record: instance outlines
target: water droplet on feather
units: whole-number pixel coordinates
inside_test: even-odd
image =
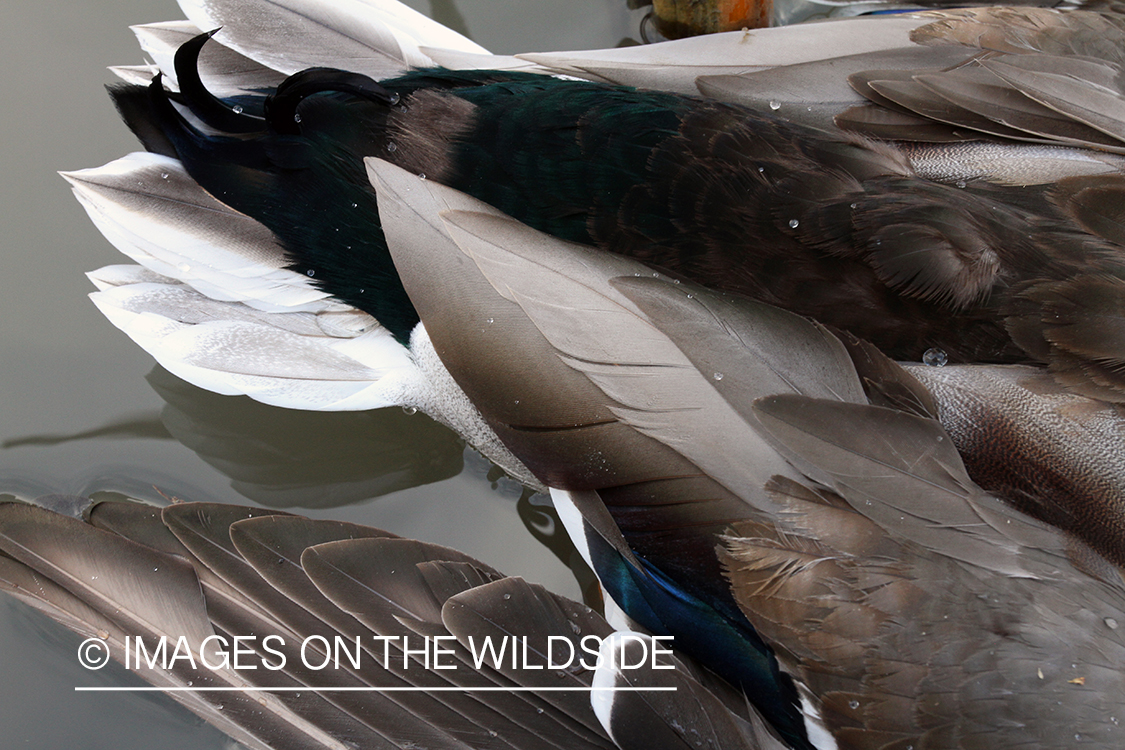
[[[923,355],[922,360],[925,365],[932,367],[942,367],[946,365],[948,361],[948,356],[946,352],[939,348],[929,348]]]

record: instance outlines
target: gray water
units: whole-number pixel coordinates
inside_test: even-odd
[[[517,503],[521,491],[443,428],[400,409],[336,415],[298,413],[200,391],[155,367],[153,361],[99,315],[86,296],[93,289],[82,273],[124,260],[94,229],[56,171],[97,166],[138,148],[104,94],[108,65],[143,62],[127,25],[182,18],[172,0],[74,0],[64,3],[5,0],[0,5],[0,128],[3,134],[0,216],[0,494],[30,499],[44,493],[121,493],[155,501],[167,498],[261,504],[307,514],[372,524],[401,534],[460,548],[507,572],[544,583],[559,593],[577,597],[578,588],[568,570],[526,530],[521,514],[540,527],[550,524],[529,502]],[[206,750],[228,746],[225,737],[159,695],[74,693],[74,686],[139,684],[117,667],[89,673],[76,662],[77,638],[9,597],[0,596],[0,748],[141,748]],[[636,34],[639,13],[625,10],[625,0],[411,0],[410,5],[467,34],[495,52],[608,47]]]

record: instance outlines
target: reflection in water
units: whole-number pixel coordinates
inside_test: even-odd
[[[456,475],[462,470],[464,442],[451,431],[422,414],[407,414],[399,407],[363,412],[324,413],[297,411],[264,405],[244,397],[222,396],[194,387],[157,366],[147,376],[148,383],[167,404],[158,416],[122,419],[96,428],[60,435],[28,435],[6,439],[0,447],[52,446],[92,439],[175,439],[230,479],[232,488],[246,498],[271,508],[326,508],[357,503],[408,488],[436,482]],[[4,489],[34,496],[41,492],[8,484]]]
[[[297,411],[264,405],[248,398],[217,395],[186,383],[158,366],[147,375],[148,382],[166,403],[160,418],[171,435],[233,481],[231,486],[244,497],[271,508],[324,508],[356,503],[406,488],[428,484],[456,475],[462,469],[463,442],[451,431],[419,413],[408,414],[398,407],[362,412],[325,413]]]
[[[7,439],[0,443],[0,448],[5,449],[28,446],[51,446],[84,440],[104,438],[116,439],[120,438],[167,439],[172,437],[162,423],[158,415],[143,418],[122,419],[95,429],[61,435],[31,435]]]
[[[599,580],[577,550],[562,524],[549,497],[524,487],[516,508],[520,518],[533,537],[552,552],[573,574],[580,588],[583,600],[588,606],[602,613],[604,604]]]

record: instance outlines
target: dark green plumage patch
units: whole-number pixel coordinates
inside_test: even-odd
[[[375,196],[367,180],[362,158],[374,155],[396,161],[387,133],[388,117],[410,118],[410,109],[327,91],[306,97],[298,106],[300,133],[286,136],[267,129],[249,138],[204,134],[185,122],[171,107],[136,87],[122,87],[113,92],[124,117],[146,143],[174,153],[202,186],[225,203],[257,219],[277,235],[295,271],[305,274],[328,293],[373,315],[404,345],[418,320],[385,248]],[[539,75],[482,71],[419,70],[382,84],[404,102],[418,89],[445,91],[471,102],[481,111],[469,136],[457,142],[449,160],[455,167],[451,184],[548,233],[588,243],[589,195],[599,204],[614,205],[639,177],[651,146],[675,132],[679,113],[691,105],[681,96],[560,80]],[[427,122],[409,124],[424,129]]]
[[[630,189],[645,176],[647,161],[654,147],[677,132],[681,116],[694,102],[681,96],[539,77],[462,90],[455,93],[479,107],[475,129],[458,147],[454,159],[458,175],[449,184],[484,201],[542,231],[571,241],[593,243],[589,215],[619,206]]]
[[[119,95],[123,113],[146,142],[160,151],[174,150],[192,176],[219,199],[259,220],[277,235],[296,271],[309,274],[326,292],[373,315],[405,344],[418,319],[389,257],[362,158],[376,155],[411,171],[428,173],[547,234],[630,256],[705,285],[746,295],[848,330],[898,359],[917,360],[930,348],[942,348],[953,362],[1018,362],[1043,357],[1029,339],[1043,335],[1036,323],[1014,343],[1011,294],[1020,279],[1062,278],[1092,262],[1119,276],[1104,240],[1086,234],[1041,190],[1020,190],[981,183],[957,187],[918,178],[901,153],[836,134],[817,131],[739,106],[686,96],[520,73],[431,69],[370,85],[370,97],[333,92],[332,71],[314,71],[318,85],[295,99],[300,131],[279,120],[253,136],[203,135],[174,111],[161,89],[147,114],[134,95]],[[441,108],[442,97],[460,99],[463,106]],[[354,74],[341,73],[341,89],[354,83]],[[428,91],[413,107],[411,96]]]

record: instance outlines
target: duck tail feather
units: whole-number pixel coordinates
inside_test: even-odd
[[[1108,136],[1119,152],[1125,147],[1125,128],[1122,124],[1121,112],[1125,109],[1125,97],[1117,90],[1123,71],[1121,63],[1107,60],[1092,60],[1066,56],[1039,54],[1004,56],[983,61],[983,66],[1030,98],[1042,103],[1051,109]],[[1104,144],[1105,138],[1098,138],[1087,145],[1100,146]]]
[[[517,684],[528,686],[589,688],[592,674],[580,664],[598,642],[614,631],[602,617],[587,607],[551,593],[542,587],[519,578],[504,578],[477,586],[449,597],[442,606],[442,623],[475,658],[482,655],[483,662]],[[574,719],[566,725],[566,731],[580,736],[587,742],[609,744],[592,710],[590,695],[580,691],[570,692],[545,692],[540,697],[563,716]],[[527,670],[510,658],[500,658],[496,650],[486,648],[485,644],[514,643],[513,636],[520,642],[521,656],[526,649],[529,664],[546,668]]]
[[[145,268],[112,267],[90,275],[100,290],[91,297],[102,312],[169,370],[202,388],[225,394],[245,394],[274,405],[321,410],[363,409],[408,402],[419,397],[409,384],[419,382],[407,350],[372,317],[330,296],[306,275],[289,270],[284,250],[266,226],[214,199],[188,175],[179,160],[138,152],[100,168],[64,174],[95,224],[114,245]],[[270,351],[266,341],[290,347]]]
[[[774,28],[712,34],[647,45],[601,50],[520,54],[518,58],[562,74],[630,86],[697,95],[696,78],[702,75],[722,75],[822,60],[827,56],[842,58],[875,50],[891,50],[912,45],[909,32],[926,22],[905,14],[893,17],[859,18],[847,24],[799,24]],[[677,65],[667,65],[669,59],[677,60]]]
[[[1052,192],[1053,201],[1089,232],[1119,246],[1125,244],[1125,175],[1119,174],[1103,175],[1067,178],[1056,183]]]
[[[332,602],[361,621],[380,637],[393,638],[385,669],[420,687],[488,687],[490,691],[472,694],[452,692],[432,694],[445,707],[429,711],[434,721],[475,747],[486,736],[498,737],[512,747],[585,747],[598,744],[598,738],[569,717],[547,709],[552,703],[525,691],[504,692],[495,688],[536,685],[526,669],[497,671],[483,656],[489,649],[480,641],[457,643],[443,620],[448,604],[462,594],[499,581],[508,597],[496,605],[521,617],[526,613],[523,609],[508,610],[513,584],[505,584],[502,575],[483,563],[449,548],[406,539],[362,539],[333,542],[309,548],[302,557],[302,565],[314,584]],[[416,643],[434,637],[449,639],[439,644],[447,652],[441,658],[449,669],[434,670]],[[504,649],[504,661],[510,659],[515,636],[534,635],[534,621],[504,634],[508,637],[493,646]],[[549,673],[552,684],[558,684],[553,671]],[[409,655],[402,648],[414,642]],[[455,712],[443,718],[441,712]]]
[[[360,539],[327,543],[310,548],[302,555],[302,566],[318,588],[339,607],[350,612],[374,631],[384,635],[409,633],[408,621],[440,623],[442,602],[453,592],[462,591],[478,583],[497,579],[502,576],[489,566],[458,551],[436,545],[406,539]],[[460,583],[450,588],[451,580],[444,576],[428,577],[427,564],[434,561],[471,566],[460,574]],[[364,601],[375,591],[379,592],[373,604]]]
[[[221,660],[216,648],[203,640],[216,634],[209,621],[199,581],[188,562],[78,521],[22,504],[0,505],[2,547],[15,553],[44,585],[21,589],[26,596],[50,597],[50,606],[66,610],[61,624],[72,626],[75,619],[83,621],[78,632],[102,639],[115,659],[124,662],[129,649],[132,669],[158,687],[231,686],[232,692],[177,692],[170,694],[186,707],[251,748],[316,748],[343,750],[344,745],[290,709],[282,699],[240,692],[245,683],[244,675],[232,669],[211,670],[185,658],[175,660],[173,669],[149,666],[145,659],[131,653],[140,637],[151,650],[163,637],[175,645],[182,638],[197,659],[204,658],[217,665]],[[66,594],[50,596],[61,589]]]
[[[195,182],[177,159],[154,154],[134,153],[98,168],[62,173],[95,225],[119,251],[159,275],[182,282],[214,299],[242,302],[259,309],[279,312],[316,311],[347,307],[330,301],[327,293],[317,288],[310,277],[288,270],[284,251],[272,233],[258,222],[215,199]]]
[[[324,330],[320,320],[331,327],[333,314],[265,314],[241,304],[215,301],[177,284],[145,282],[116,287],[91,294],[91,298],[105,316],[173,374],[201,388],[224,395],[245,395],[269,405],[318,411],[350,411],[397,405],[425,406],[429,392],[407,350],[380,326],[349,331],[348,319],[340,331]]]
[[[285,79],[284,74],[260,64],[223,45],[220,38],[208,44],[205,52],[196,58],[197,76],[206,82],[207,89],[217,97],[227,100],[235,99],[245,107],[255,101],[259,110],[263,93]],[[134,80],[134,74],[129,74],[128,81],[147,84],[157,72],[162,73],[167,86],[173,91],[180,91],[175,62],[175,56],[180,47],[204,32],[186,20],[138,25],[131,27],[141,48],[155,64],[145,68],[151,72],[141,80]]]
[[[771,438],[808,477],[840,494],[848,503],[888,531],[943,554],[984,569],[1015,576],[1043,575],[1062,553],[1058,535],[978,489],[969,478],[951,439],[936,421],[881,407],[815,400],[790,394],[759,399],[754,408]],[[1041,560],[1037,553],[1023,555],[1025,549],[1046,550]]]
[[[271,512],[214,504],[193,504],[165,508],[164,521],[197,555],[201,566],[219,576],[240,594],[250,597],[270,625],[253,631],[282,633],[281,652],[285,653],[288,672],[298,683],[312,686],[359,688],[372,685],[424,688],[435,685],[434,672],[419,664],[412,670],[400,666],[403,655],[392,647],[393,657],[380,666],[385,653],[373,636],[431,637],[436,631],[413,623],[432,623],[441,610],[432,606],[432,589],[416,576],[396,579],[389,571],[434,558],[472,560],[455,551],[393,537],[381,531],[344,524],[312,523],[309,529],[281,518],[275,526],[268,518]],[[490,732],[479,724],[502,725],[507,721],[500,712],[486,712],[487,719],[474,713],[474,699],[456,693],[434,697],[421,693],[387,693],[359,691],[333,698],[331,713],[345,716],[340,726],[360,725],[375,747],[397,747],[407,741],[420,741],[437,748],[476,747]],[[307,668],[303,650],[309,643],[325,659],[336,653],[342,668],[329,670]],[[229,632],[247,632],[248,623],[227,621],[220,608],[212,608],[212,617]],[[262,568],[278,565],[278,554],[290,562],[285,571],[272,570],[266,580],[251,562]],[[256,541],[280,542],[280,548],[262,549]],[[239,555],[239,545],[252,550],[252,561]],[[300,552],[295,548],[302,541],[319,543]],[[325,560],[335,575],[323,576]],[[368,585],[373,581],[388,588],[385,592]],[[341,646],[349,649],[350,656],[338,657]],[[483,575],[500,575],[488,569]]]
[[[331,67],[346,68],[378,79],[394,76],[411,67],[430,67],[434,62],[418,50],[421,44],[487,55],[486,50],[459,34],[394,0],[340,3],[323,0],[288,0],[284,2],[213,0],[181,0],[180,5],[187,17],[200,29],[224,28],[220,38],[224,44],[261,64],[288,75],[310,67]]]

